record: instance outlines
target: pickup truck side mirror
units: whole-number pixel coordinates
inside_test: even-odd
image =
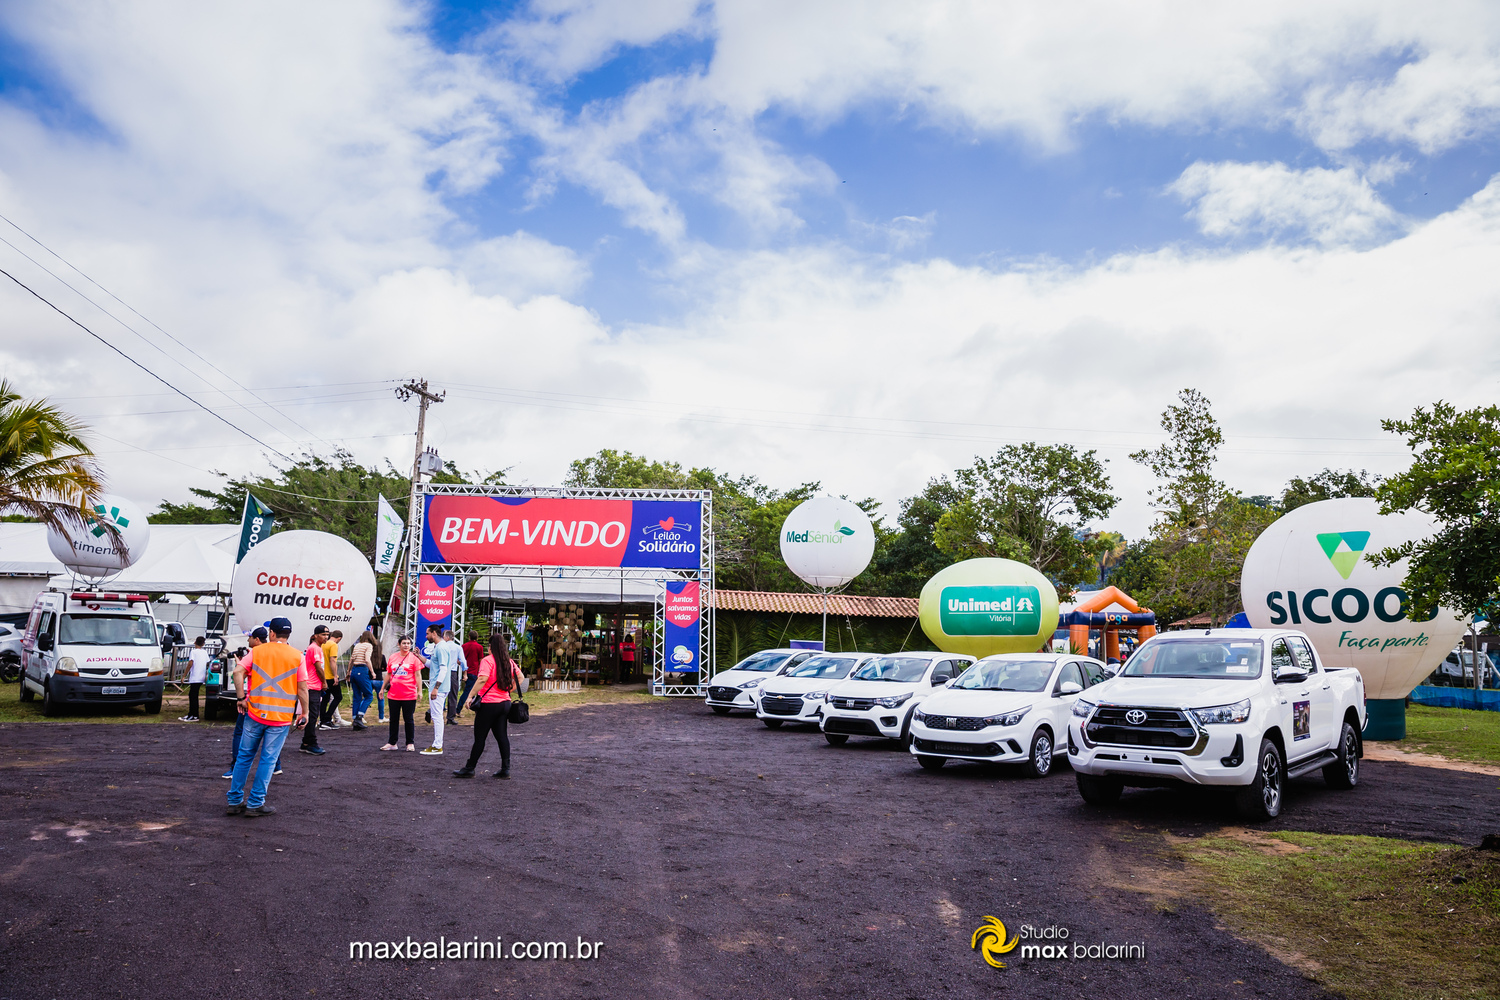
[[[931,687],[937,687],[945,685],[952,679],[950,676],[943,674],[937,674],[932,677],[931,682]]]
[[[1062,696],[1075,695],[1081,693],[1082,689],[1081,685],[1074,681],[1065,681],[1060,686],[1056,696]]]
[[[1278,684],[1294,684],[1305,683],[1309,677],[1307,673],[1295,670],[1283,670],[1275,672],[1275,682]]]

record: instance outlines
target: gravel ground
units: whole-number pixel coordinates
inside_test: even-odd
[[[860,740],[832,749],[812,730],[768,730],[745,717],[718,718],[697,702],[568,709],[514,728],[513,780],[488,779],[498,760],[492,745],[475,781],[451,779],[471,735],[460,728],[443,757],[377,752],[385,731],[323,733],[324,758],[290,753],[270,792],[279,814],[255,820],[223,816],[228,730],[194,725],[16,724],[0,726],[0,997],[491,997],[969,997],[1324,997],[1296,972],[1218,928],[1210,913],[1191,905],[1160,908],[1132,879],[1150,880],[1161,831],[1193,837],[1236,822],[1220,799],[1166,791],[1129,792],[1116,808],[1084,806],[1065,767],[1042,782],[1008,771],[956,765],[928,774],[889,744]],[[1371,761],[1356,791],[1330,792],[1316,779],[1296,783],[1277,828],[1473,843],[1500,826],[1494,777]],[[350,960],[350,942],[439,938],[604,942],[593,960]],[[1145,960],[1022,960],[1012,951],[1006,970],[990,969],[970,947],[970,934],[990,914],[1011,928],[1065,926],[1072,942],[1146,945]]]

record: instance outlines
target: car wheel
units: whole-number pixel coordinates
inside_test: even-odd
[[[1256,780],[1236,793],[1236,804],[1239,812],[1244,818],[1257,821],[1275,818],[1281,811],[1285,780],[1285,769],[1280,750],[1273,741],[1263,738],[1257,757]]]
[[[925,755],[917,755],[918,764],[923,768],[929,770],[937,770],[942,768],[946,762],[946,758],[942,757]]]
[[[203,710],[204,718],[210,721],[216,720],[218,716],[218,699],[216,697],[206,699]]]
[[[1100,806],[1114,804],[1120,799],[1124,784],[1119,780],[1080,773],[1076,775],[1078,791],[1086,803]]]
[[[841,746],[848,742],[848,734],[831,733],[824,732],[825,739],[830,746]]]
[[[144,704],[144,709],[146,714],[154,715],[160,713],[162,708],[162,699],[160,695],[157,698]]]
[[[716,715],[725,716],[729,714],[731,710],[728,706],[710,706]]]
[[[27,685],[24,675],[21,680],[19,698],[20,702],[30,702],[34,700],[35,696],[35,692]]]
[[[767,718],[762,720],[766,728],[771,729],[779,729],[783,724],[784,720]]]
[[[1042,778],[1047,776],[1052,769],[1054,748],[1051,731],[1044,727],[1040,727],[1033,736],[1029,757],[1025,766],[1027,776],[1033,778]]]
[[[42,715],[49,717],[55,717],[61,715],[62,707],[55,697],[51,694],[50,683],[43,681],[42,708]]]
[[[1338,760],[1324,767],[1322,771],[1326,784],[1330,787],[1338,789],[1351,789],[1359,782],[1359,736],[1354,727],[1346,721],[1343,726],[1338,752]]]

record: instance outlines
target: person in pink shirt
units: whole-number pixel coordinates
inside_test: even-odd
[[[324,693],[323,669],[324,663],[324,644],[329,638],[327,625],[316,625],[305,654],[302,672],[306,674],[309,701],[308,712],[309,723],[305,728],[300,748],[301,752],[316,755],[323,755],[327,751],[318,745],[317,733],[322,697]]]
[[[402,635],[399,644],[399,651],[388,659],[381,690],[386,696],[389,709],[389,742],[379,749],[389,751],[400,750],[397,740],[400,722],[404,719],[407,751],[415,751],[415,735],[414,712],[419,690],[424,661],[413,649],[413,641],[409,635]]]
[[[484,751],[488,735],[492,732],[501,754],[501,767],[492,777],[509,779],[510,747],[508,736],[509,711],[513,695],[518,697],[523,676],[520,669],[509,657],[508,646],[504,633],[497,629],[490,637],[490,654],[480,661],[478,676],[474,686],[476,693],[471,705],[474,709],[474,740],[466,766],[452,772],[454,777],[473,778],[477,764]]]

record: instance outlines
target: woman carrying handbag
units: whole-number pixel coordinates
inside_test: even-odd
[[[473,778],[477,764],[484,751],[488,735],[492,732],[501,754],[501,768],[492,777],[509,779],[510,751],[508,724],[514,715],[516,722],[523,722],[527,713],[525,702],[520,700],[523,676],[519,667],[510,659],[505,635],[497,630],[490,637],[490,654],[481,660],[478,677],[474,686],[475,694],[469,704],[474,712],[473,720],[474,739],[467,765],[452,772],[455,778]]]

